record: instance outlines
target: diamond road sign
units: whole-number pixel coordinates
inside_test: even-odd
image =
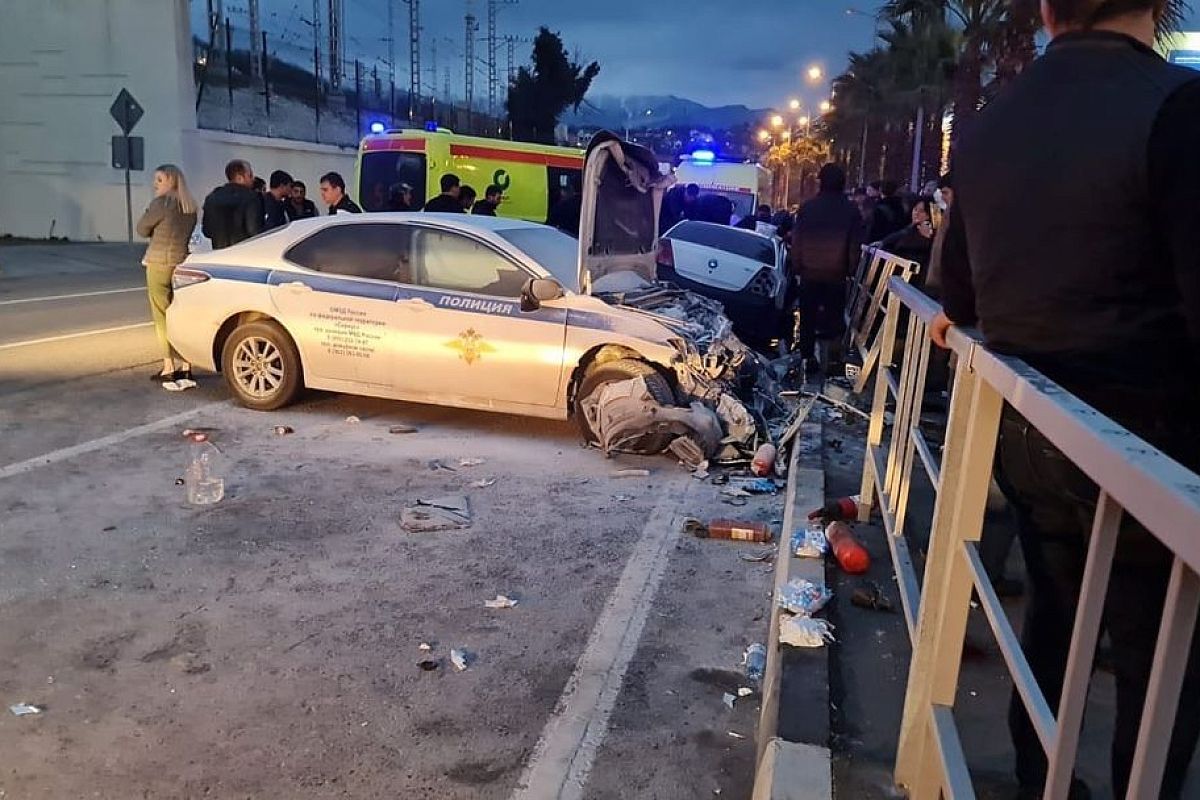
[[[130,133],[144,114],[144,110],[129,92],[123,88],[118,95],[110,109],[110,114],[126,136]]]

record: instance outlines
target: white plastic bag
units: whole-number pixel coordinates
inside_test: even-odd
[[[833,626],[825,619],[802,616],[792,616],[781,621],[780,632],[780,643],[797,647],[822,647],[827,643],[835,640],[832,632]]]

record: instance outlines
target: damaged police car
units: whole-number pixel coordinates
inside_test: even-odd
[[[736,338],[718,303],[654,281],[658,207],[670,178],[660,175],[652,152],[605,136],[588,148],[580,241],[549,227],[504,218],[418,213],[339,215],[295,222],[230,248],[189,257],[174,273],[174,300],[167,313],[168,335],[178,353],[199,368],[222,372],[233,395],[245,406],[266,411],[288,405],[306,388],[553,418],[575,417],[586,439],[609,451],[660,452],[669,448],[687,463],[744,454],[764,426],[735,392],[760,372],[755,356]]]

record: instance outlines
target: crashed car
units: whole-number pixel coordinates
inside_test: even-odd
[[[658,199],[666,183],[651,153],[613,138],[594,143],[586,166],[580,242],[552,228],[519,220],[451,214],[389,213],[332,216],[298,221],[223,250],[190,256],[173,274],[174,300],[167,313],[168,338],[180,355],[198,368],[222,373],[233,396],[246,407],[268,411],[292,403],[305,388],[553,418],[575,417],[585,438],[609,451],[652,453],[670,449],[689,464],[746,452],[763,426],[733,392],[756,358],[735,336],[718,303],[654,281]]]

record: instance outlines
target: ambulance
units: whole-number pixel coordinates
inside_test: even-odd
[[[753,214],[760,203],[770,203],[772,196],[772,173],[760,164],[753,163],[720,161],[711,151],[701,150],[682,157],[675,171],[677,185],[697,184],[703,194],[719,194],[730,200],[733,205],[733,223]]]
[[[392,130],[366,136],[360,144],[356,168],[359,205],[367,212],[388,210],[387,201],[391,187],[401,183],[411,185],[415,200],[422,203],[439,194],[441,175],[452,173],[476,190],[479,200],[483,199],[486,188],[494,184],[503,190],[502,201],[497,212],[499,216],[543,223],[566,189],[580,194],[585,152],[575,149],[454,134],[451,130],[431,125],[425,130],[408,129]]]

